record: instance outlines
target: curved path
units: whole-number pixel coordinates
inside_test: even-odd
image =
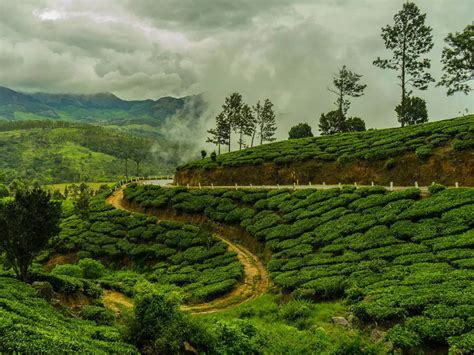
[[[257,256],[241,245],[236,244],[220,235],[214,235],[218,238],[228,244],[228,249],[236,253],[244,268],[244,276],[243,281],[238,284],[234,289],[225,295],[210,302],[206,303],[184,306],[183,309],[191,311],[193,313],[212,313],[228,309],[243,303],[264,293],[269,286],[269,281],[268,274],[264,266]],[[138,212],[129,207],[123,196],[123,186],[107,198],[107,202],[111,204],[115,207],[130,212]],[[146,214],[153,215],[151,212],[145,212]]]

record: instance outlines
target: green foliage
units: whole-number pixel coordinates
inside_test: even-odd
[[[115,318],[114,314],[112,311],[102,307],[96,306],[86,305],[81,308],[80,314],[81,318],[88,320],[94,321],[100,325],[111,325]]]
[[[443,70],[444,72],[439,83],[436,85],[441,85],[447,88],[447,95],[452,95],[457,92],[462,92],[467,95],[471,90],[469,82],[472,78],[473,63],[472,60],[472,49],[474,46],[474,24],[468,24],[462,32],[449,33],[445,40],[448,46],[448,47],[443,48],[442,56]]]
[[[415,153],[419,158],[424,159],[425,159],[432,155],[432,148],[429,146],[421,146],[416,149]]]
[[[302,138],[313,137],[313,134],[310,126],[306,123],[299,123],[298,125],[291,127],[290,131],[289,132],[289,139],[295,139]]]
[[[9,192],[8,188],[4,185],[0,183],[0,199],[3,198],[7,197],[9,196]]]
[[[7,277],[0,277],[0,320],[0,352],[9,353],[87,353],[106,354],[113,353],[134,354],[138,351],[132,346],[124,342],[117,327],[99,326],[92,322],[65,316],[56,310],[42,298],[38,296],[35,289],[26,284]]]
[[[211,220],[225,221],[228,215],[272,253],[267,267],[275,285],[299,300],[290,302],[278,311],[279,320],[301,329],[307,329],[310,323],[307,316],[312,312],[309,302],[300,299],[319,300],[345,298],[355,315],[363,322],[381,322],[388,325],[389,331],[387,336],[398,349],[411,350],[426,343],[434,342],[444,345],[457,343],[469,348],[469,335],[472,330],[472,294],[473,240],[474,192],[471,188],[441,189],[427,197],[421,198],[419,189],[414,188],[391,193],[380,187],[363,188],[345,187],[340,189],[292,191],[280,190],[243,190],[214,193],[210,190],[200,190],[199,194],[187,193],[163,206],[170,209],[198,198],[213,197],[212,204],[204,212]],[[165,189],[135,188],[126,193],[136,196],[138,203],[143,196],[158,198],[170,192]],[[341,354],[348,351],[380,351],[366,343],[354,340],[340,347]],[[200,248],[193,249],[192,258],[199,258],[207,252]],[[239,207],[244,201],[246,208]],[[140,189],[140,195],[134,194]]]
[[[397,115],[399,122],[403,122],[407,125],[418,124],[428,122],[428,114],[426,106],[426,102],[422,99],[418,97],[406,97],[402,103],[396,106],[395,111]]]
[[[184,342],[192,336],[196,336],[192,321],[189,316],[179,310],[179,306],[181,301],[178,294],[165,290],[161,290],[149,283],[141,283],[136,286],[134,302],[135,306],[134,309],[135,317],[130,325],[129,337],[132,342],[136,344],[139,348],[158,353],[181,353],[184,349]]]
[[[474,146],[474,132],[472,128],[472,114],[464,117],[416,125],[410,125],[404,128],[376,129],[363,132],[352,132],[309,138],[282,141],[220,155],[213,162],[209,158],[197,160],[179,167],[178,170],[200,168],[212,163],[211,170],[223,166],[248,166],[265,162],[275,162],[275,164],[292,164],[300,161],[311,160],[319,161],[323,164],[327,161],[334,161],[339,158],[343,161],[359,160],[366,161],[387,161],[409,153],[415,153],[419,147],[423,147],[418,152],[425,157],[431,155],[437,147],[451,147],[459,151],[470,151]]]
[[[113,129],[79,124],[78,125],[52,121],[20,121],[11,123],[5,127],[0,123],[0,178],[0,183],[8,184],[17,177],[29,179],[33,176],[35,180],[42,184],[79,181],[108,181],[121,179],[126,173],[125,161],[131,148],[139,145],[148,147],[154,141],[148,140],[144,143],[141,139]],[[140,164],[140,174],[155,175],[159,172],[168,173],[177,162],[159,162],[149,159]],[[175,149],[172,145],[167,149]]]
[[[104,275],[106,270],[104,265],[98,261],[95,260],[90,258],[84,258],[79,261],[78,266],[82,269],[83,273],[83,277],[87,279],[96,279],[100,278]]]
[[[14,199],[4,204],[0,205],[0,229],[2,232],[0,235],[0,250],[5,252],[7,261],[12,268],[19,279],[23,281],[28,280],[28,271],[34,257],[38,255],[46,246],[50,238],[59,232],[58,226],[61,213],[61,207],[59,203],[51,201],[50,194],[36,187],[32,189],[18,190],[15,194]]]
[[[445,185],[439,184],[433,184],[428,187],[429,193],[433,195],[446,189],[447,187]]]
[[[433,47],[432,34],[432,28],[425,24],[426,14],[423,14],[415,3],[408,2],[403,4],[402,9],[394,15],[394,24],[383,27],[381,35],[385,43],[385,47],[393,52],[392,58],[388,59],[377,58],[373,64],[383,69],[395,70],[400,72],[399,77],[401,81],[402,98],[401,103],[396,109],[399,122],[403,126],[426,121],[425,112],[424,101],[418,98],[409,98],[411,91],[408,86],[410,85],[421,90],[426,90],[430,82],[434,81],[430,73],[426,72],[430,67],[430,59],[421,57],[430,51]]]

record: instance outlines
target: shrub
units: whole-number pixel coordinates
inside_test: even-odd
[[[433,184],[428,187],[428,189],[430,194],[432,195],[444,190],[447,188],[445,185],[439,184]]]
[[[313,306],[311,302],[304,300],[292,300],[285,304],[279,309],[278,316],[280,318],[286,322],[297,327],[299,329],[306,329],[311,324],[310,319]]]
[[[81,269],[82,269],[83,273],[83,277],[87,279],[97,279],[103,276],[105,272],[105,266],[100,263],[100,262],[90,258],[85,258],[80,260],[78,264]]]
[[[419,158],[424,159],[425,159],[432,155],[432,147],[430,146],[421,146],[416,149],[415,153]]]
[[[64,275],[78,278],[82,278],[83,276],[83,269],[78,265],[68,264],[65,264],[61,265],[56,265],[51,272],[52,274],[57,275]]]
[[[398,324],[391,328],[387,334],[387,339],[393,342],[394,346],[404,349],[408,349],[416,347],[420,344],[420,338],[417,333],[411,330],[405,328]]]
[[[115,317],[112,311],[102,307],[96,306],[86,305],[81,308],[80,314],[81,318],[94,321],[100,325],[109,325],[113,323]]]

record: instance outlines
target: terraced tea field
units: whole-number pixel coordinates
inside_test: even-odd
[[[357,188],[352,186],[322,190],[308,189],[296,191],[282,189],[267,191],[256,189],[249,190],[164,188],[131,184],[124,192],[127,201],[147,211],[167,211],[168,216],[204,216],[211,221],[240,227],[242,232],[264,247],[271,279],[283,293],[315,302],[338,299],[344,300],[361,326],[376,326],[395,347],[407,350],[448,348],[466,352],[473,352],[474,292],[474,190],[469,188],[448,189],[432,188],[429,196],[422,198],[418,189],[390,192],[381,187]]]

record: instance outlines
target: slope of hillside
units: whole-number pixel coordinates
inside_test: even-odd
[[[474,186],[474,115],[400,128],[371,130],[364,132],[340,134],[329,136],[282,141],[220,155],[214,162],[209,158],[189,163],[178,168],[175,179],[180,184],[213,184],[217,185],[250,184],[292,184],[297,181],[302,184],[313,183],[354,183],[369,184],[373,181],[377,184],[388,185],[391,180],[398,185],[412,185],[415,181],[426,185],[434,181],[452,185],[456,182],[470,186]]]
[[[118,328],[110,326],[99,326],[94,322],[65,316],[45,301],[34,288],[13,278],[0,275],[0,353],[83,353],[106,354],[114,353],[129,354],[139,353],[134,347],[124,342]]]
[[[30,181],[34,180],[43,184],[64,182],[87,181],[105,181],[116,180],[125,175],[125,167],[124,154],[129,153],[133,148],[132,144],[140,147],[144,141],[135,137],[100,127],[85,125],[74,125],[61,122],[51,122],[29,121],[25,122],[0,124],[0,182],[9,184],[14,178],[20,177]],[[156,174],[165,173],[170,170],[169,166],[164,165],[150,153],[145,161],[140,162],[140,174]],[[136,174],[136,164],[129,158],[128,165],[128,172],[131,176]],[[146,144],[152,145],[153,141],[147,140]]]
[[[153,126],[163,125],[170,117],[184,117],[192,120],[197,118],[204,110],[205,104],[201,95],[188,96],[180,98],[164,97],[157,100],[145,100],[129,101],[123,100],[110,93],[101,93],[90,95],[35,93],[29,94],[19,92],[0,86],[0,119],[12,120],[31,119],[58,119],[72,121],[91,122],[105,124],[118,124],[122,125],[135,124],[147,124]]]
[[[304,298],[317,303],[326,300],[342,300],[351,306],[351,322],[398,348],[413,353],[448,353],[448,348],[454,353],[465,354],[474,352],[473,332],[474,328],[473,270],[474,264],[474,189],[464,188],[433,191],[429,197],[421,198],[418,188],[391,193],[380,187],[364,188],[347,187],[323,190],[310,189],[297,191],[252,189],[248,190],[161,188],[154,186],[132,185],[125,190],[125,197],[145,209],[161,211],[170,216],[192,215],[235,226],[242,230],[242,240],[252,238],[264,247],[270,276],[275,284],[287,297]]]

